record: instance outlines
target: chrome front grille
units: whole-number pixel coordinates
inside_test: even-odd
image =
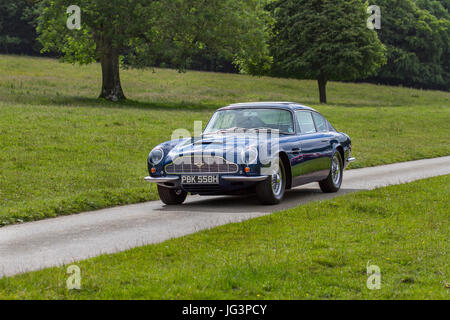
[[[226,161],[224,158],[215,156],[188,156],[175,159],[172,163],[168,164],[165,168],[166,173],[171,174],[216,174],[237,173],[239,169],[238,165],[234,163]]]

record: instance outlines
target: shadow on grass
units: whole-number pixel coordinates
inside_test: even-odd
[[[252,102],[245,98],[241,101],[235,101],[235,99],[230,99],[230,101],[205,102],[191,101],[142,101],[130,99],[117,102],[112,102],[104,99],[100,99],[95,96],[90,97],[82,96],[65,96],[57,93],[53,95],[24,94],[7,92],[1,97],[0,102],[16,104],[53,106],[94,107],[118,109],[163,110],[190,110],[194,111],[211,110],[215,110],[228,104],[238,102]],[[316,99],[306,98],[292,101],[298,103],[315,107],[324,107],[363,108],[377,108],[388,107],[392,108],[418,105],[405,102],[403,103],[382,103],[378,101],[345,102],[331,101],[327,104],[320,104]]]
[[[194,111],[215,110],[228,104],[234,103],[237,101],[231,101],[227,103],[199,102],[193,102],[187,101],[181,102],[161,101],[157,102],[153,101],[141,101],[129,99],[121,101],[114,102],[94,97],[72,96],[41,96],[31,95],[29,96],[20,96],[20,99],[15,96],[3,97],[1,101],[16,104],[55,106],[78,107],[95,107],[100,108],[123,109],[156,110],[190,110]],[[401,107],[401,105],[371,103],[373,104],[361,103],[330,102],[327,104],[321,104],[316,101],[310,100],[299,100],[294,102],[314,107],[322,107],[326,106],[331,107],[358,108],[362,108]],[[238,102],[253,102],[244,100]]]
[[[391,108],[404,107],[411,107],[416,106],[413,104],[403,104],[394,103],[396,104],[376,103],[362,103],[354,102],[356,103],[342,102],[343,103],[335,102],[330,102],[327,104],[316,104],[316,106],[326,106],[333,107],[354,108],[383,108],[387,107]]]
[[[56,106],[77,107],[95,107],[100,108],[123,109],[158,110],[200,110],[214,110],[225,105],[211,103],[183,102],[165,102],[139,101],[130,99],[114,102],[103,99],[93,97],[71,96],[43,96],[31,95],[29,96],[22,96],[18,99],[17,96],[3,98],[1,101],[8,103],[34,105]]]

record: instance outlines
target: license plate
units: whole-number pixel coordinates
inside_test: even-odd
[[[190,185],[195,184],[205,184],[210,185],[219,184],[219,176],[215,175],[202,175],[194,176],[196,175],[192,175],[190,176],[182,176],[182,184]]]

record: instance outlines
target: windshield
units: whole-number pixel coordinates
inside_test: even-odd
[[[290,111],[278,109],[235,109],[229,110],[219,111],[214,114],[210,122],[205,130],[205,134],[213,133],[221,131],[236,131],[244,129],[261,129],[277,130],[281,133],[288,134],[294,133],[294,126],[291,113]]]

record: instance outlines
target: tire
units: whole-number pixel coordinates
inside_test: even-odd
[[[173,189],[167,188],[159,185],[157,186],[159,195],[162,202],[167,205],[179,205],[183,203],[186,199],[188,193],[180,189]]]
[[[341,187],[343,179],[343,162],[342,157],[339,151],[336,151],[332,159],[332,165],[329,176],[324,180],[319,182],[321,190],[325,193],[335,193],[339,191]]]
[[[283,162],[280,158],[279,163],[279,171],[273,175],[268,179],[264,181],[259,183],[256,188],[256,193],[259,200],[263,205],[272,205],[279,204],[282,200],[284,196],[286,187],[286,171]],[[274,179],[277,179],[277,183],[275,183]]]

